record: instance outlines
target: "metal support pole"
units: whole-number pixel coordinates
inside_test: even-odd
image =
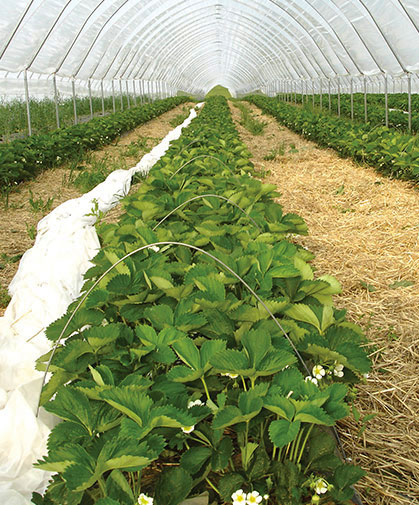
[[[57,128],[60,128],[59,106],[58,93],[56,79],[56,75],[54,73],[53,77],[54,95],[56,119]]]
[[[120,109],[122,112],[124,108],[123,103],[123,97],[122,84],[122,80],[120,77],[119,81],[120,95]]]
[[[126,80],[126,87],[127,103],[128,109],[130,109],[130,100],[129,93],[128,84],[128,80]]]
[[[353,79],[351,76],[350,81],[350,96],[351,114],[351,120],[355,119],[354,118],[354,105],[353,88]]]
[[[337,107],[338,117],[340,117],[341,110],[340,95],[340,80],[338,76],[337,78]]]
[[[88,82],[88,88],[89,100],[90,118],[91,120],[93,117],[93,108],[92,99],[91,86],[91,82],[89,77]]]
[[[114,80],[112,78],[112,97],[113,109],[113,113],[117,112],[116,111],[115,94],[114,84]]]
[[[314,110],[315,104],[315,96],[314,83],[314,79],[312,79],[312,106]]]
[[[366,124],[368,120],[367,103],[367,84],[366,77],[364,74],[364,120]]]
[[[384,75],[384,84],[385,104],[385,126],[387,127],[389,126],[388,101],[388,82],[387,75]]]
[[[412,127],[412,116],[411,97],[411,73],[407,73],[408,96],[408,129],[409,133],[411,133]]]
[[[104,96],[103,82],[103,78],[101,81],[101,96],[102,112],[102,116],[106,115],[105,114]]]
[[[328,78],[328,103],[329,113],[331,110],[331,89],[330,78]]]
[[[141,106],[143,102],[143,98],[142,94],[143,96],[142,87],[142,82],[140,79],[138,84],[139,86],[139,98],[140,104]]]
[[[322,80],[323,79],[319,78],[319,92],[320,96],[319,97],[319,101],[320,111],[322,111],[323,106],[323,102],[322,85]]]
[[[133,92],[134,106],[137,106],[136,93],[135,78],[133,81]]]
[[[73,101],[74,119],[74,124],[77,125],[78,123],[77,107],[76,100],[75,84],[75,80],[73,77],[72,82],[72,93]]]
[[[301,105],[305,104],[304,103],[304,82],[305,81],[301,80]]]
[[[28,135],[31,136],[32,134],[31,115],[30,110],[29,89],[27,75],[27,71],[25,68],[24,77],[25,95],[26,107],[27,117],[28,131]]]

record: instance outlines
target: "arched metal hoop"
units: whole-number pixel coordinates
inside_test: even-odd
[[[52,349],[43,378],[41,387],[40,396],[45,383],[47,374],[57,347],[75,315],[86,299],[93,290],[106,276],[106,275],[127,258],[143,250],[168,245],[183,246],[198,251],[211,258],[224,268],[240,281],[265,309],[286,338],[309,376],[311,373],[302,357],[292,341],[278,320],[264,302],[243,278],[222,261],[210,253],[196,246],[182,242],[168,241],[163,242],[157,242],[142,246],[127,254],[112,265],[102,274],[82,297],[66,323]],[[37,416],[38,416],[40,407],[38,400]]]
[[[230,167],[217,157],[210,155],[198,155],[190,160],[184,164],[177,170],[173,173],[169,179],[170,180],[181,170],[186,166],[197,159],[202,158],[211,158],[216,160],[223,164],[223,165],[231,171],[233,171]]]
[[[156,224],[152,230],[155,231],[157,227],[165,221],[169,217],[178,210],[189,203],[193,201],[201,198],[210,197],[215,197],[226,201],[236,207],[249,218],[258,230],[262,233],[263,231],[251,216],[247,212],[234,202],[228,198],[220,195],[214,194],[203,194],[205,195],[200,195],[192,198],[184,202],[171,211],[162,219]]]

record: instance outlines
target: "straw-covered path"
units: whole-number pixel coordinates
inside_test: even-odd
[[[249,105],[257,118],[268,123],[262,136],[254,136],[240,125],[240,111],[232,105],[231,109],[242,139],[253,153],[253,161],[257,169],[271,171],[264,180],[278,186],[284,211],[296,213],[304,218],[309,228],[309,235],[296,240],[317,255],[313,263],[317,276],[327,273],[335,276],[341,282],[343,293],[335,298],[335,306],[348,309],[348,318],[363,327],[371,343],[370,350],[374,364],[373,371],[364,384],[360,385],[356,405],[361,413],[361,421],[346,421],[338,428],[348,455],[369,473],[358,486],[364,505],[419,504],[419,421],[418,416],[419,394],[419,338],[419,191],[408,183],[379,176],[372,168],[358,165],[347,159],[342,159],[332,150],[320,148],[279,125],[273,117],[262,115],[258,108]],[[363,428],[362,417],[372,413],[378,414]],[[263,158],[275,155],[275,159],[269,161]]]

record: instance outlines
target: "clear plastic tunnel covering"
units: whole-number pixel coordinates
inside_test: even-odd
[[[108,91],[112,81],[147,81],[164,83],[173,90],[179,89],[193,93],[204,94],[216,84],[227,86],[234,94],[263,89],[286,80],[301,84],[309,80],[318,83],[339,77],[351,78],[382,76],[398,77],[417,74],[419,67],[419,3],[414,0],[142,0],[1,0],[0,37],[0,85],[2,93],[11,93],[25,73],[33,82],[56,76],[61,79],[90,82],[95,90],[101,85]]]

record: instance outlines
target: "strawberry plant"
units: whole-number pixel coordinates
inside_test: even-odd
[[[225,98],[214,97],[150,172],[137,193],[125,199],[125,213],[118,224],[100,224],[101,249],[86,275],[82,296],[46,332],[55,348],[38,360],[38,368],[52,373],[41,394],[41,405],[62,420],[50,433],[47,455],[36,466],[55,473],[44,496],[34,494],[35,505],[73,504],[177,505],[187,498],[209,491],[211,503],[258,503],[265,497],[272,504],[296,505],[326,501],[344,505],[353,495],[352,485],[364,474],[362,470],[338,457],[333,429],[337,421],[348,415],[348,389],[370,370],[370,362],[363,348],[365,340],[359,327],[345,321],[345,312],[334,309],[331,296],[341,290],[337,281],[328,275],[315,279],[309,263],[313,254],[289,241],[290,234],[306,233],[306,225],[298,215],[282,213],[274,186],[249,177],[253,172],[250,154],[235,130]]]
[[[388,94],[388,121],[389,127],[402,131],[408,132],[408,98],[406,93]],[[385,99],[384,94],[370,93],[367,98],[367,120],[371,127],[385,125]],[[365,122],[364,97],[364,93],[353,93],[353,117],[356,121]],[[419,95],[413,94],[411,98],[412,104],[412,132],[417,133],[419,129],[419,114],[417,113],[419,102]],[[351,94],[341,94],[339,99],[340,101],[340,115],[351,118]],[[338,95],[332,93],[331,98],[331,112],[336,115],[338,108]],[[323,95],[323,114],[328,112],[327,106],[328,97]],[[320,95],[315,95],[315,105],[320,106]],[[302,95],[297,95],[297,103],[301,103],[303,99]],[[311,107],[312,102],[311,97],[305,105]]]
[[[368,124],[354,123],[346,119],[311,111],[307,108],[301,109],[269,97],[254,95],[246,99],[261,108],[264,112],[272,115],[287,127],[322,146],[333,148],[343,155],[373,166],[380,172],[392,177],[419,182],[419,151],[418,140],[416,136],[400,133],[384,126],[374,127]]]
[[[187,97],[173,97],[157,101],[104,117],[96,117],[86,123],[76,125],[44,134],[13,141],[7,144],[0,144],[0,186],[2,192],[6,192],[8,188],[25,180],[35,177],[40,171],[60,164],[65,161],[79,158],[81,153],[89,149],[94,149],[111,142],[122,133],[131,129],[169,110],[179,104],[187,101]]]

